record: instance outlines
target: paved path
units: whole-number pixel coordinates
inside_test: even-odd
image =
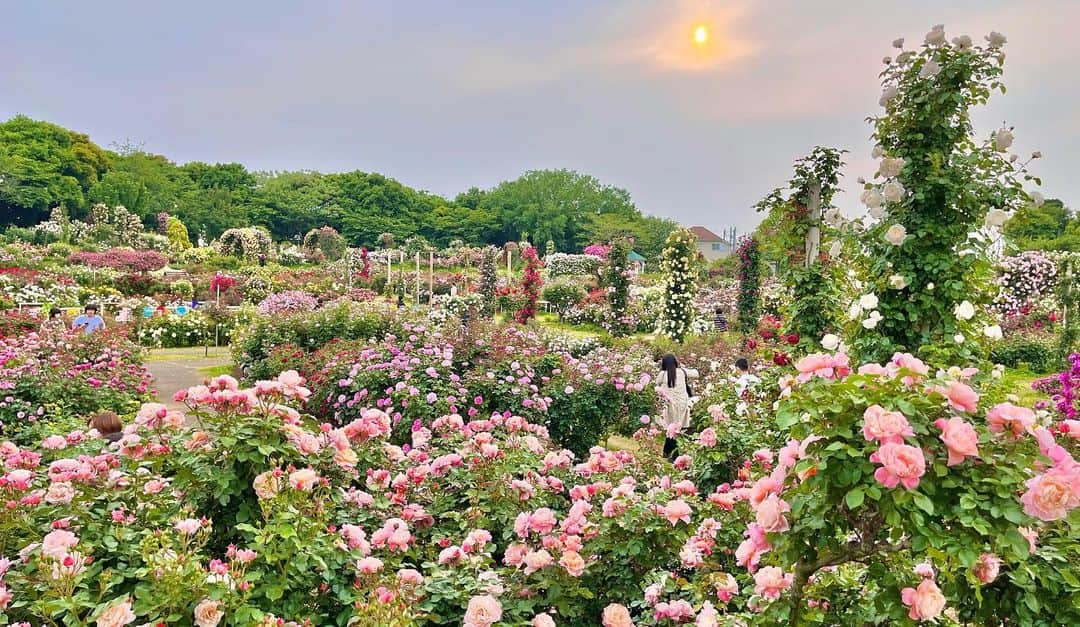
[[[203,347],[190,349],[156,349],[150,351],[146,364],[154,379],[154,387],[157,391],[159,401],[174,409],[185,409],[182,405],[172,400],[173,395],[178,390],[201,384],[206,380],[207,376],[201,369],[229,365],[230,359],[228,351],[223,349],[211,349],[209,356],[205,356]]]

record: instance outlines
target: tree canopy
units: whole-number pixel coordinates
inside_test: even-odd
[[[0,223],[28,226],[47,219],[51,207],[62,206],[77,216],[97,201],[112,206],[123,205],[151,226],[162,211],[181,220],[194,237],[216,238],[227,229],[261,224],[277,239],[299,240],[307,231],[326,225],[337,229],[353,246],[375,246],[381,233],[392,233],[398,242],[418,235],[439,246],[458,240],[477,245],[527,239],[541,246],[551,240],[558,251],[576,251],[588,244],[625,236],[634,239],[634,248],[650,259],[659,255],[666,237],[678,226],[671,220],[641,214],[627,191],[570,169],[532,170],[487,190],[472,187],[452,200],[411,187],[379,173],[356,171],[326,174],[313,171],[251,172],[240,163],[180,163],[131,145],[103,150],[85,135],[19,115],[0,126]]]

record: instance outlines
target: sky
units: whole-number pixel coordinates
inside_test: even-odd
[[[283,1],[236,2],[115,0],[106,2],[13,0],[0,6],[0,119],[20,113],[86,133],[103,147],[130,140],[176,161],[239,162],[254,170],[376,171],[450,198],[472,186],[488,188],[532,168],[572,168],[628,190],[641,210],[692,225],[748,231],[760,220],[751,205],[790,177],[792,162],[818,144],[848,149],[847,188],[874,172],[867,117],[879,113],[881,59],[897,36],[917,45],[933,24],[944,23],[949,37],[965,33],[980,41],[992,29],[1008,36],[1005,80],[1009,92],[975,114],[976,130],[985,135],[1005,123],[1016,127],[1016,152],[1042,151],[1032,171],[1043,178],[1043,195],[1080,206],[1080,178],[1072,173],[1080,158],[1080,36],[1080,0],[908,0],[870,3],[845,0],[693,0]],[[857,194],[849,191],[836,202],[854,214]],[[707,27],[707,43],[695,46],[692,35],[699,24]]]

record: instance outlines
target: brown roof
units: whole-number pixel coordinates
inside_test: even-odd
[[[702,226],[693,226],[688,228],[696,237],[698,241],[710,242],[721,241],[720,237],[708,229]]]

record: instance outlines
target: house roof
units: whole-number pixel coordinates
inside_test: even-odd
[[[639,253],[635,251],[631,250],[628,255],[628,260],[630,261],[641,262],[646,261],[646,258]]]
[[[720,237],[708,229],[702,226],[693,226],[688,228],[696,237],[698,241],[707,242],[712,242],[721,241]]]

